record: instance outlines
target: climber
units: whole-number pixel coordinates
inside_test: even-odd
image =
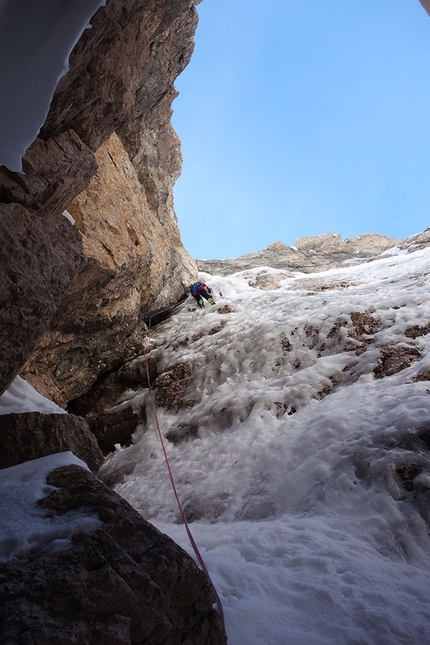
[[[203,299],[204,297],[210,304],[215,305],[215,301],[212,296],[212,289],[208,286],[202,281],[198,281],[188,287],[191,294],[196,300],[200,308],[205,307]]]

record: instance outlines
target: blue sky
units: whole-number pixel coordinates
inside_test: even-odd
[[[176,83],[180,95],[174,102],[173,124],[182,142],[183,172],[175,187],[175,205],[184,244],[194,258],[228,258],[261,249],[276,240],[292,245],[296,238],[331,232],[341,233],[344,239],[367,231],[403,238],[430,227],[430,79],[430,19],[417,0],[264,0],[204,0],[197,8],[200,16],[193,59]]]

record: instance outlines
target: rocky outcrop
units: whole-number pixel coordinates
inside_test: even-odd
[[[197,19],[194,0],[109,0],[95,15],[70,56],[70,68],[57,87],[46,122],[24,158],[24,176],[0,168],[0,222],[2,274],[0,278],[0,394],[27,360],[23,372],[39,391],[62,404],[82,395],[124,359],[139,352],[146,329],[145,319],[175,305],[198,270],[182,246],[173,207],[172,188],[181,168],[179,142],[170,124],[171,103],[176,93],[172,82],[189,61]],[[75,513],[97,512],[104,526],[89,536],[76,528],[71,545],[64,549],[67,539],[60,539],[53,549],[32,548],[0,566],[0,641],[10,643],[69,643],[118,645],[122,643],[222,644],[226,641],[206,577],[183,551],[82,468],[66,468],[51,474],[48,485],[58,489],[40,504],[50,516],[65,515],[75,527]],[[3,466],[68,448],[97,470],[102,456],[85,422],[70,415],[29,415],[3,415]],[[99,443],[109,450],[115,441],[127,442],[132,425],[141,418],[127,405],[121,417],[109,413],[98,417]]]
[[[156,644],[223,645],[227,642],[218,614],[212,607],[214,600],[206,577],[189,556],[169,538],[147,522],[121,498],[81,467],[73,465],[58,468],[49,474],[46,484],[57,487],[55,491],[39,502],[39,506],[53,517],[74,513],[95,513],[104,525],[90,534],[76,533],[67,549],[55,553],[35,548],[8,562],[0,564],[0,592],[2,600],[0,611],[0,642],[5,643],[47,645],[51,643],[73,643],[77,645],[130,645],[134,643]]]
[[[66,290],[85,262],[78,232],[60,214],[84,188],[96,170],[95,152],[117,129],[129,149],[134,146],[133,159],[139,157],[140,177],[145,176],[146,186],[140,187],[147,204],[164,198],[162,206],[146,208],[142,216],[147,217],[149,212],[158,217],[166,239],[170,234],[173,240],[171,250],[160,253],[161,261],[169,256],[163,270],[164,283],[174,283],[174,287],[159,297],[161,276],[150,295],[145,293],[137,322],[135,314],[141,303],[130,272],[127,299],[120,303],[121,295],[111,292],[106,314],[123,312],[117,316],[118,326],[124,322],[129,347],[133,347],[143,328],[145,302],[151,311],[167,302],[171,305],[182,290],[180,261],[188,261],[190,270],[196,269],[180,248],[179,234],[172,212],[171,186],[179,171],[180,157],[178,143],[169,123],[171,102],[176,94],[173,80],[188,62],[193,48],[192,36],[197,22],[194,0],[148,0],[110,0],[96,13],[70,56],[70,68],[57,87],[48,116],[39,136],[26,153],[23,165],[25,176],[0,168],[0,217],[4,219],[2,237],[20,238],[19,228],[13,220],[17,211],[24,231],[36,229],[21,245],[27,244],[27,252],[12,243],[2,245],[2,271],[0,320],[1,338],[1,393],[19,370],[48,326]],[[97,302],[105,299],[113,269],[90,259],[80,281],[67,295],[72,311],[83,292],[98,280],[101,288]],[[114,357],[102,348],[92,353],[81,390],[85,390]],[[63,360],[56,368],[67,372],[75,363],[69,359],[73,350],[65,342]],[[56,399],[63,401],[78,394],[75,390],[69,392],[63,375]],[[33,249],[41,251],[31,262],[39,267],[30,274],[28,256],[34,256]],[[60,327],[70,315],[59,312]],[[68,342],[70,329],[81,332],[81,326],[70,326],[66,333]],[[107,232],[100,221],[94,227],[100,226],[100,238]],[[75,351],[82,357],[87,350],[85,337],[81,352]],[[93,311],[87,328],[98,318]],[[150,256],[145,256],[145,269],[151,264]],[[52,395],[47,384],[43,391]],[[159,233],[153,232],[154,245]],[[135,338],[131,329],[138,326]],[[115,332],[109,340],[115,342]]]
[[[381,347],[380,355],[378,364],[373,371],[375,378],[381,379],[399,372],[409,367],[414,362],[420,360],[422,356],[420,350],[416,347],[409,345],[394,344],[394,345],[387,344]]]
[[[196,266],[182,246],[172,205],[165,205],[162,219],[159,213],[161,206],[154,210],[120,139],[114,133],[97,152],[98,172],[91,180],[86,190],[73,201],[68,210],[82,236],[87,264],[66,294],[48,332],[41,339],[35,351],[21,373],[38,391],[63,406],[87,392],[95,382],[99,375],[140,350],[147,330],[145,321],[151,313],[167,307],[181,299],[186,286],[197,272]]]
[[[123,447],[131,444],[131,438],[138,424],[146,423],[146,416],[145,407],[140,407],[136,412],[128,402],[109,409],[97,415],[89,415],[88,422],[91,430],[97,439],[99,445],[104,454],[111,452],[118,443]]]
[[[194,0],[121,0],[108,0],[91,19],[91,28],[84,31],[69,58],[70,70],[59,82],[51,104],[50,110],[40,135],[45,141],[68,129],[73,129],[84,143],[95,151],[117,128],[133,121],[139,114],[143,114],[142,105],[147,114],[160,100],[160,87],[168,87],[169,81],[163,81],[153,73],[154,67],[153,62],[162,42],[172,42],[171,50],[168,46],[163,47],[164,55],[171,55],[164,63],[165,68],[171,66],[170,81],[187,65],[194,43],[187,41],[186,49],[176,50],[178,40],[171,36],[172,32],[184,30],[184,41],[191,33],[186,31],[187,25],[191,23],[193,35],[197,22],[194,5],[199,3]]]
[[[248,254],[232,260],[197,260],[199,270],[212,274],[225,276],[237,272],[254,268],[266,266],[277,269],[307,273],[317,272],[327,270],[348,260],[353,260],[357,262],[364,261],[376,256],[390,248],[395,247],[399,240],[374,233],[365,233],[357,237],[341,240],[341,235],[337,233],[327,233],[322,235],[305,238],[298,238],[293,246],[288,246],[281,242],[273,242],[264,250]],[[255,285],[264,290],[277,287],[265,284]],[[284,274],[280,279],[289,276]]]
[[[430,16],[430,0],[420,0],[420,2]]]
[[[48,325],[65,291],[84,262],[81,239],[76,229],[61,215],[39,212],[37,215],[19,203],[0,204],[0,263],[1,267],[0,278],[0,394],[4,391],[16,375]]]
[[[399,249],[408,251],[410,253],[430,246],[430,228],[426,228],[423,232],[413,235],[405,240],[398,244]]]
[[[70,451],[83,460],[93,472],[97,472],[103,462],[103,456],[95,438],[87,423],[83,418],[67,414],[43,414],[39,412],[4,414],[0,415],[0,441],[2,448],[0,455],[0,468],[5,468],[48,455],[66,451]]]

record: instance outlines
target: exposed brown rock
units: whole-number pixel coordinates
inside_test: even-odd
[[[137,425],[146,421],[146,417],[145,410],[142,408],[135,412],[130,404],[121,404],[95,416],[88,416],[89,427],[96,437],[100,447],[104,454],[111,452],[116,444],[124,446],[130,445],[131,441],[131,435],[135,432]]]
[[[342,320],[338,320],[334,324],[330,330],[327,335],[327,339],[331,339],[336,336],[338,332],[342,327],[346,326],[346,321]],[[306,336],[310,336],[309,330],[306,330]]]
[[[421,353],[418,348],[405,345],[385,345],[381,347],[381,353],[379,358],[377,367],[373,371],[376,378],[382,378],[393,375],[410,366],[414,362],[421,358]]]
[[[354,351],[358,356],[365,352],[368,345],[375,343],[378,337],[370,335],[376,333],[380,328],[381,323],[378,319],[370,315],[368,311],[363,312],[352,312],[349,314],[350,322],[347,317],[343,316],[333,324],[327,335],[327,340],[334,339],[339,348],[343,351]],[[314,345],[310,347],[317,346],[320,352],[324,351],[328,349],[332,349],[333,343],[325,343],[321,344],[315,340]],[[348,328],[347,336],[339,330]],[[312,335],[315,339],[318,334],[318,329]]]
[[[85,143],[95,150],[121,125],[128,122],[145,108],[148,113],[160,99],[160,80],[156,80],[153,67],[154,52],[159,46],[159,42],[168,38],[172,30],[181,29],[181,22],[190,21],[196,25],[195,1],[191,0],[148,0],[144,2],[140,0],[110,0],[105,7],[101,7],[90,21],[93,28],[84,31],[69,58],[70,71],[59,81],[46,122],[41,131],[41,138],[49,138],[67,128],[73,128]],[[172,65],[171,78],[177,76],[176,59],[184,58],[182,68],[187,64],[186,52],[180,51],[172,54]],[[187,45],[192,50],[192,42]],[[143,94],[144,100],[140,97],[139,92]]]
[[[89,261],[64,298],[49,330],[41,340],[33,355],[21,373],[38,391],[63,406],[85,393],[95,382],[100,374],[119,362],[141,350],[147,330],[144,320],[151,312],[181,299],[187,284],[195,272],[195,266],[181,245],[174,212],[169,213],[169,224],[162,225],[150,208],[135,171],[119,138],[114,134],[96,153],[99,169],[86,190],[68,207],[82,235],[85,255]]]
[[[430,321],[426,324],[421,326],[417,325],[410,327],[405,331],[405,335],[409,338],[415,339],[415,338],[426,335],[430,333]]]
[[[377,255],[386,250],[396,245],[400,240],[375,233],[363,233],[356,237],[342,240],[340,233],[326,233],[321,235],[304,238],[298,238],[293,245],[302,251],[310,251],[332,255],[341,254],[353,256],[353,254],[358,254],[362,257],[369,257]]]
[[[407,250],[410,253],[426,248],[430,246],[430,228],[426,228],[423,232],[413,235],[398,244],[399,248]]]
[[[129,645],[133,643],[181,645],[224,645],[227,641],[217,613],[212,607],[214,598],[205,575],[188,555],[170,539],[148,523],[122,499],[88,472],[76,465],[53,470],[46,481],[58,489],[40,502],[40,506],[55,515],[78,511],[97,513],[104,526],[89,535],[77,534],[73,536],[72,545],[65,551],[49,553],[34,549],[7,563],[0,565],[0,642],[18,645],[67,645]]]
[[[131,436],[136,429],[137,425],[146,422],[145,408],[134,410],[129,402],[123,404],[120,400],[126,389],[132,388],[137,389],[148,388],[148,377],[146,367],[146,360],[139,359],[135,359],[102,376],[85,395],[69,403],[68,410],[85,417],[104,454],[111,452],[116,444],[129,445],[131,441]],[[147,358],[150,383],[154,383],[157,377],[158,361],[152,357]]]
[[[417,476],[421,474],[423,470],[423,466],[421,464],[413,463],[411,464],[406,464],[398,465],[396,469],[397,474],[399,475],[402,481],[403,485],[407,491],[412,491],[414,487],[414,480]]]
[[[424,371],[419,373],[414,380],[417,382],[424,381],[430,381],[430,371],[428,370],[424,370]]]
[[[285,338],[281,342],[282,347],[282,351],[284,356],[288,354],[293,348],[293,347],[289,340]]]
[[[0,353],[0,394],[7,388],[34,347],[51,319],[66,289],[84,262],[82,254],[82,244],[79,233],[62,215],[41,213],[37,216],[19,203],[0,204]]]
[[[355,329],[349,332],[349,336],[352,338],[359,339],[363,335],[371,335],[376,333],[379,331],[381,324],[380,320],[370,315],[368,311],[363,312],[351,312],[350,315],[354,328]]]
[[[225,326],[226,325],[226,321],[221,321],[219,324],[212,328],[208,331],[208,335],[210,336],[220,332]]]
[[[381,436],[376,436],[374,445],[377,450],[369,453],[363,459],[363,452],[359,449],[355,456],[357,477],[366,479],[369,484],[382,486],[388,489],[395,500],[408,500],[408,503],[415,506],[429,527],[430,523],[430,489],[429,485],[430,465],[429,451],[430,447],[430,427],[427,421],[420,426],[411,428],[399,432],[393,429],[392,435],[388,429],[381,446]]]
[[[83,396],[71,401],[67,407],[68,411],[88,419],[93,418],[113,407],[118,403],[121,396],[128,387],[139,387],[138,381],[127,386],[117,379],[117,372],[112,371],[102,375],[88,392]]]
[[[430,0],[420,0],[420,2],[430,16]]]
[[[166,439],[171,442],[175,445],[177,445],[189,439],[195,439],[198,435],[198,424],[179,424],[179,425],[166,433]]]
[[[0,415],[0,443],[2,448],[0,454],[0,468],[5,468],[48,455],[69,450],[84,461],[93,472],[97,472],[103,462],[103,456],[87,423],[83,418],[67,414],[43,414],[39,412],[29,412],[25,413]]]
[[[84,189],[90,178],[97,171],[97,166],[92,150],[85,145],[73,130],[67,130],[57,136],[44,141],[38,136],[23,158],[23,169],[25,175],[8,171],[4,166],[0,167],[0,201],[6,203],[19,203],[31,211],[37,212],[41,216],[48,213],[60,214],[70,202],[73,197]]]
[[[184,405],[182,398],[190,380],[191,372],[191,368],[186,362],[182,362],[175,365],[158,377],[154,383],[155,395],[155,401],[157,406],[164,407],[168,409],[178,409]]]
[[[171,306],[183,293],[183,266],[187,264],[185,282],[196,267],[183,251],[173,211],[171,188],[180,170],[179,143],[170,126],[171,102],[176,94],[172,82],[189,60],[193,47],[192,37],[198,19],[193,0],[148,0],[110,0],[92,19],[92,28],[85,30],[70,57],[70,68],[57,87],[45,125],[25,156],[24,164],[25,176],[3,170],[0,175],[0,207],[8,213],[13,203],[19,203],[43,216],[38,223],[40,239],[49,238],[53,229],[50,217],[61,212],[85,187],[96,168],[93,152],[116,130],[121,129],[121,136],[136,159],[135,165],[146,178],[145,186],[131,177],[146,206],[139,205],[140,215],[155,231],[143,233],[144,243],[139,248],[141,232],[132,223],[120,250],[115,247],[113,263],[120,264],[126,241],[128,245],[128,270],[115,272],[111,265],[92,255],[76,286],[70,290],[51,332],[40,343],[41,356],[51,347],[62,347],[50,360],[36,357],[31,369],[27,367],[26,372],[40,391],[62,404],[86,391],[101,373],[110,367],[119,353],[135,352],[145,330],[144,316],[167,302]],[[62,262],[55,261],[42,251],[38,256],[47,275],[51,271],[60,285],[45,285],[53,301],[47,303],[43,288],[38,298],[27,298],[28,274],[18,277],[7,269],[19,282],[25,305],[18,304],[17,311],[25,309],[28,323],[6,313],[15,306],[7,285],[1,307],[15,326],[15,334],[9,346],[19,348],[7,357],[4,380],[0,390],[5,389],[24,362],[50,321],[67,286],[79,268],[74,245],[79,238],[76,228],[72,234],[65,234],[61,242]],[[105,220],[93,220],[92,227],[99,236],[99,251],[107,258],[112,250],[111,240],[103,248],[102,237],[113,237],[117,222],[108,219],[119,210],[127,218],[138,200],[125,196],[123,191],[118,197],[127,207],[118,210],[118,201],[111,201],[112,209]],[[148,291],[135,284],[134,275],[148,272],[152,264],[152,291]],[[92,343],[87,339],[107,326],[112,321],[112,331],[104,346],[97,337]],[[83,322],[76,308],[84,293],[90,305],[89,317]],[[113,155],[110,161],[119,174],[128,175],[120,157],[115,163]],[[2,259],[2,267],[13,263],[13,254],[6,246]],[[111,181],[113,174],[100,172],[101,180]],[[84,198],[82,206],[85,212],[91,199]],[[99,212],[106,206],[98,195]],[[115,350],[122,328],[122,345]],[[82,346],[73,338],[83,334]],[[139,134],[139,144],[134,147],[134,140]],[[74,272],[68,270],[73,260]],[[164,236],[161,245],[159,232]]]
[[[148,387],[148,380],[146,370],[146,361],[138,360],[132,360],[121,366],[116,370],[111,371],[102,375],[87,393],[77,399],[70,402],[67,409],[73,413],[85,417],[95,417],[101,413],[106,411],[116,405],[125,390],[131,388],[135,389]],[[154,358],[148,356],[148,362],[150,382],[154,382],[157,376],[157,369],[158,361]]]

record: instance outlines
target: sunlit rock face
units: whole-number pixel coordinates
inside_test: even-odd
[[[45,125],[23,159],[24,176],[0,167],[0,216],[2,220],[0,336],[0,393],[5,390],[45,332],[68,288],[85,264],[85,271],[67,293],[66,300],[51,331],[51,340],[67,320],[67,337],[85,331],[81,346],[81,355],[88,351],[87,337],[92,326],[98,334],[104,320],[114,317],[113,332],[98,352],[90,348],[88,362],[91,366],[82,382],[81,391],[114,359],[114,353],[105,350],[122,324],[127,347],[134,347],[144,328],[142,321],[145,316],[178,300],[189,277],[197,269],[183,250],[173,211],[172,186],[180,171],[181,161],[178,141],[170,125],[171,103],[176,93],[172,82],[190,60],[197,17],[194,0],[120,0],[109,0],[93,17],[70,56],[70,68],[57,87]],[[114,154],[109,159],[111,170],[103,166],[96,181],[72,207],[71,202],[84,190],[97,167],[94,153],[115,131],[120,133],[124,148],[116,141],[121,160],[115,164]],[[103,237],[107,237],[105,249],[113,250],[112,231],[107,224],[116,208],[114,227],[122,229],[120,235],[113,234],[117,242],[127,227],[119,219],[134,211],[134,221],[119,244],[122,248],[131,241],[128,251],[122,254],[116,247],[112,261],[105,262],[98,251],[87,253],[88,246],[103,248]],[[101,186],[115,167],[131,185],[129,191],[122,185],[123,208],[118,208],[118,198],[97,196],[97,185]],[[84,231],[84,244],[80,241],[79,227],[73,226],[61,215],[70,206],[86,229],[92,226],[92,240]],[[88,321],[81,321],[77,305],[85,292],[91,309]],[[76,394],[60,384],[57,399],[63,401]],[[103,148],[97,156],[98,162],[103,165],[109,154]],[[14,213],[19,211],[18,230],[15,234]],[[132,160],[134,169],[124,155],[124,149]],[[116,288],[114,275],[117,270],[119,274]],[[33,257],[33,249],[38,249],[37,259]],[[110,208],[109,213],[102,214],[103,208]],[[2,242],[11,239],[10,246]],[[96,211],[101,219],[94,219]]]
[[[328,270],[346,261],[365,261],[395,246],[399,243],[397,239],[374,233],[365,233],[356,237],[342,240],[340,233],[326,233],[322,235],[305,238],[298,238],[292,246],[288,246],[281,242],[273,242],[265,249],[230,260],[197,260],[199,270],[225,276],[240,271],[261,266],[269,266],[273,268],[308,273]],[[267,285],[271,289],[277,286]],[[266,288],[262,283],[259,288]],[[272,283],[275,278],[271,276]]]
[[[41,393],[64,406],[88,390],[100,374],[118,361],[141,350],[146,330],[145,320],[154,312],[170,306],[183,296],[185,289],[196,273],[196,266],[182,246],[172,203],[171,192],[160,219],[158,209],[151,208],[151,200],[158,202],[141,183],[120,138],[115,133],[95,153],[99,171],[91,180],[86,190],[73,201],[68,210],[81,234],[87,263],[65,296],[48,331],[44,334],[35,351],[21,373]]]

